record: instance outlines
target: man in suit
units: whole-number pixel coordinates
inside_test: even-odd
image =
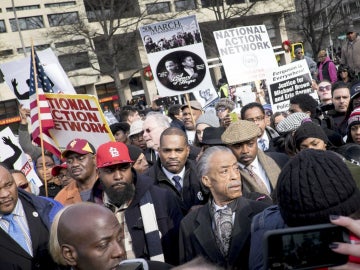
[[[185,263],[199,256],[202,256],[209,261],[227,269],[248,269],[248,261],[250,242],[250,227],[252,217],[267,207],[267,204],[242,197],[241,178],[240,171],[236,157],[231,150],[223,146],[214,146],[206,150],[198,161],[197,170],[204,186],[210,190],[211,198],[207,204],[190,212],[182,221],[180,227],[179,249],[180,251],[180,263]]]
[[[229,127],[223,132],[221,139],[233,152],[239,163],[243,186],[243,193],[254,192],[258,192],[269,196],[276,185],[278,176],[280,173],[280,169],[275,161],[258,148],[257,140],[260,135],[261,137],[261,129],[253,122],[245,120],[238,120],[238,121],[231,123]]]
[[[170,191],[180,200],[183,213],[186,214],[193,206],[203,204],[207,202],[207,196],[199,182],[194,162],[189,159],[190,147],[187,140],[187,137],[184,131],[175,127],[170,127],[163,131],[160,137],[159,158],[155,164],[151,166],[146,174],[154,179],[155,179],[155,184]]]
[[[0,268],[3,269],[39,270],[44,269],[48,270],[57,269],[57,266],[51,258],[48,248],[49,232],[51,223],[56,213],[62,208],[61,204],[51,199],[36,196],[18,189],[12,175],[4,165],[0,163],[0,259]]]

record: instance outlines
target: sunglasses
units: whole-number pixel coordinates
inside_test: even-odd
[[[320,92],[324,92],[326,89],[326,91],[330,91],[331,89],[331,85],[328,85],[324,86],[320,86],[319,89]]]
[[[298,52],[295,54],[302,54],[304,52]]]
[[[24,183],[26,184],[19,185],[18,188],[25,189],[29,187],[29,183]]]

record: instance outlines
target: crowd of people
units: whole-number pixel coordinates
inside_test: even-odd
[[[264,269],[267,259],[264,255],[263,237],[267,231],[299,226],[330,223],[346,227],[351,232],[353,243],[332,243],[327,248],[338,253],[351,255],[347,264],[333,269],[355,269],[360,267],[360,210],[360,88],[357,84],[357,68],[353,62],[346,62],[330,72],[321,72],[331,66],[322,60],[323,65],[312,74],[322,74],[322,80],[312,85],[318,94],[320,103],[307,93],[290,98],[290,106],[287,112],[272,112],[271,106],[253,102],[246,104],[236,117],[232,113],[236,105],[230,98],[219,98],[213,108],[204,110],[198,101],[192,99],[185,104],[172,104],[165,114],[154,101],[150,110],[140,112],[134,106],[124,106],[117,115],[119,122],[109,125],[115,141],[103,142],[96,148],[85,138],[71,138],[60,158],[46,152],[44,157],[40,147],[32,144],[28,129],[29,111],[20,106],[19,144],[33,162],[36,173],[44,184],[40,189],[31,185],[22,172],[13,169],[10,162],[0,162],[0,269],[73,269],[78,270],[123,269],[138,269],[139,265],[146,269]],[[355,47],[353,33],[348,32],[348,41]],[[318,59],[328,59],[322,50]]]

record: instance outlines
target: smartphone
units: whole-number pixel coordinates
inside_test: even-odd
[[[264,255],[265,269],[312,269],[335,266],[345,264],[348,260],[348,256],[336,253],[329,248],[329,244],[333,242],[341,242],[350,243],[349,237],[349,233],[346,228],[330,224],[318,224],[320,225],[315,225],[272,230],[265,233],[264,238]]]
[[[235,112],[230,112],[229,114],[231,121],[231,122],[235,122],[239,120],[238,114]]]

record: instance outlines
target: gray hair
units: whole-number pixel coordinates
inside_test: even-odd
[[[149,120],[150,121],[154,121],[155,124],[156,122],[156,126],[164,127],[164,129],[170,127],[170,118],[167,116],[161,113],[157,112],[149,112],[146,116],[145,120],[143,121],[145,122]]]
[[[212,157],[219,152],[228,152],[232,154],[234,153],[228,148],[224,146],[214,146],[212,147],[207,148],[201,156],[198,162],[196,167],[197,169],[198,175],[200,178],[208,174],[210,170],[210,166],[209,162]]]

